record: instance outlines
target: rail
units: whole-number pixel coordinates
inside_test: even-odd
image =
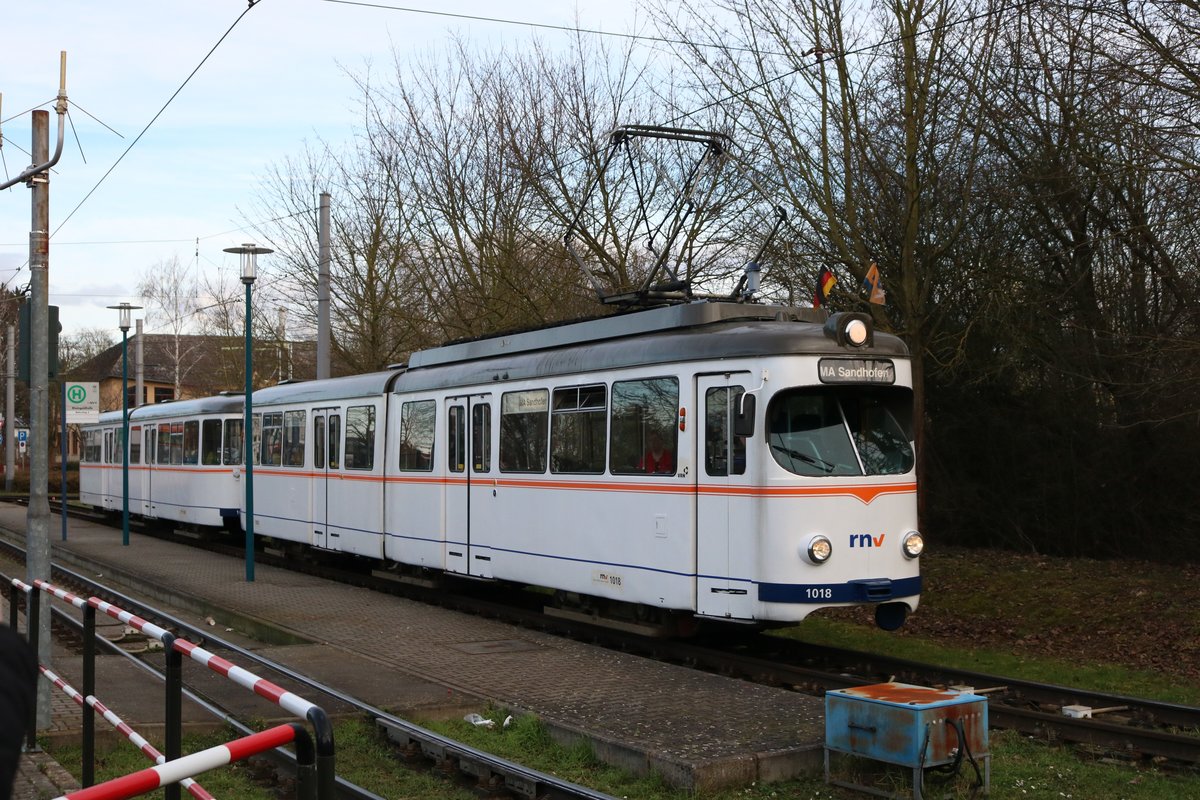
[[[165,715],[166,757],[171,764],[182,757],[182,660],[185,655],[235,683],[252,691],[312,725],[315,739],[315,775],[306,777],[315,784],[311,795],[322,800],[336,796],[335,749],[332,722],[321,707],[254,674],[157,625],[97,597],[83,598],[39,578],[31,586],[16,578],[10,578],[0,573],[0,579],[10,586],[10,625],[17,630],[18,604],[22,594],[28,599],[27,620],[37,618],[43,591],[84,611],[83,691],[85,696],[95,695],[95,613],[101,612],[162,643],[166,653],[166,708]],[[94,777],[93,772],[95,731],[94,710],[90,703],[83,706],[83,783],[89,787]],[[27,635],[36,653],[38,634],[37,625],[27,625]],[[166,788],[167,800],[179,800],[179,786],[171,785]],[[27,748],[36,748],[35,731],[36,725],[31,724]],[[306,778],[305,772],[300,769],[298,777]]]
[[[477,776],[486,772],[517,796],[536,797],[548,800],[614,800],[613,796],[521,765],[462,744],[409,722],[257,653],[252,652],[157,609],[148,609],[143,612],[187,636],[202,637],[239,657],[257,662],[262,668],[271,670],[312,690],[363,712],[383,727],[392,741],[406,753],[425,757],[443,765],[456,761],[463,773]],[[109,586],[103,586],[57,562],[52,565],[53,572],[62,580],[85,588],[79,591],[102,593],[126,607],[138,607],[139,600],[122,594]],[[338,777],[338,796],[367,800],[383,799]],[[163,676],[147,663],[127,654],[103,637],[98,637],[97,642],[115,653],[124,655],[140,668],[162,680]],[[251,731],[199,698],[191,696],[191,700],[200,704],[232,726],[246,733]],[[22,556],[24,551],[15,544],[0,541],[0,546]],[[70,625],[83,625],[64,615],[63,620]],[[287,751],[276,751],[287,756]]]

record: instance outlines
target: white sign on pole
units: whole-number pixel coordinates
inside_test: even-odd
[[[71,382],[66,384],[66,423],[73,424],[98,423],[99,419],[99,382]]]

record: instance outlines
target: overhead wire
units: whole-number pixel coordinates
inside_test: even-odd
[[[252,8],[256,6],[259,0],[251,0],[248,5],[221,36],[147,124],[92,188],[66,216],[51,233],[51,238],[70,220],[112,173],[128,154],[139,142],[203,66]]]
[[[737,45],[697,42],[684,39],[611,32],[571,26],[508,19],[483,15],[471,15],[356,0],[322,0],[330,3],[468,20],[617,38],[696,48],[717,48],[730,52],[750,52],[758,55],[784,57],[788,54]],[[244,17],[260,0],[250,0],[249,4],[119,157],[85,196],[54,230],[55,234],[77,213],[156,122]],[[918,32],[890,38],[839,53],[830,53],[815,48],[804,52],[801,56],[817,55],[816,64],[835,58],[862,54],[881,47],[892,45],[910,37],[971,22],[991,15],[1033,4],[1037,0],[1020,0],[1007,6],[945,22]],[[797,73],[807,65],[802,64],[788,71],[719,98],[670,119],[669,124],[685,120],[723,103],[744,96]],[[138,240],[103,242],[56,242],[56,244],[94,244],[181,243],[192,239]],[[306,210],[256,223],[262,225],[311,212]],[[203,240],[246,229],[242,227],[197,238]],[[587,159],[584,155],[561,166],[571,166]],[[96,118],[81,108],[89,117]]]
[[[424,15],[446,17],[465,20],[517,26],[580,34],[585,34],[623,39],[633,41],[688,46],[740,50],[751,52],[761,52],[749,48],[733,47],[724,44],[708,43],[697,43],[686,40],[636,34],[611,32],[574,26],[535,22],[480,15],[474,15],[370,2],[363,0],[322,0],[328,3],[356,6]],[[786,55],[778,52],[767,52],[768,55]]]
[[[801,59],[816,54],[814,65],[818,65],[832,59],[865,54],[875,49],[895,45],[909,38],[916,38],[922,35],[941,32],[959,25],[966,24],[990,17],[998,13],[1014,10],[1040,2],[1042,0],[1019,0],[1006,6],[994,8],[975,14],[937,24],[909,34],[903,34],[871,43],[861,47],[839,52],[830,52],[826,49],[814,47],[800,54]],[[676,123],[731,100],[742,97],[801,71],[806,65],[802,64],[792,69],[745,88],[716,99],[697,108],[670,119],[668,123]]]

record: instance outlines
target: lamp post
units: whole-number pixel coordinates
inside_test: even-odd
[[[252,243],[247,243],[237,247],[225,248],[224,252],[239,254],[241,267],[241,279],[245,287],[245,392],[243,433],[245,477],[245,544],[246,582],[254,582],[254,517],[253,498],[252,375],[252,285],[256,278],[256,255],[273,253],[271,249],[260,247]]]
[[[129,427],[127,387],[128,381],[127,335],[131,325],[131,311],[143,308],[125,302],[120,304],[107,307],[119,311],[119,326],[122,333],[122,479],[123,486],[122,503],[122,546],[128,546],[130,537],[129,516]]]

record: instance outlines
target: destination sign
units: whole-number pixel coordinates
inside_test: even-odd
[[[819,361],[818,367],[819,377],[822,383],[831,384],[851,383],[856,384],[894,384],[896,377],[893,361],[878,359],[842,359],[824,358]]]

